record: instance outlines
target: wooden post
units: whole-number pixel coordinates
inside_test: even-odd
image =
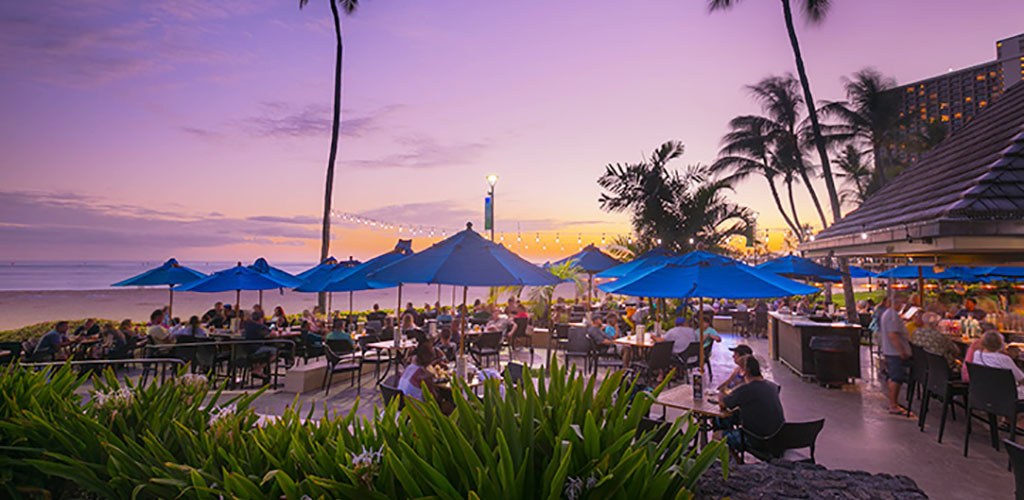
[[[169,296],[168,317],[172,319],[173,319],[173,285],[169,285]]]
[[[702,323],[703,319],[703,298],[697,298],[698,314],[697,326],[699,335],[699,360],[700,372],[703,378],[705,361],[704,356],[704,350],[703,346],[704,342],[704,331]]]
[[[236,306],[234,312],[237,320],[236,327],[234,331],[238,331],[237,328],[240,328],[242,317],[240,309],[240,289],[236,291]]]
[[[465,335],[466,327],[466,318],[464,313],[460,318],[459,355],[460,359],[463,356],[464,352]],[[468,286],[464,286],[463,303],[464,308],[467,302]],[[453,295],[455,288],[453,285]]]
[[[259,304],[261,311],[263,307],[263,290],[259,290],[258,292],[259,296]]]
[[[925,305],[925,294],[923,274],[923,268],[920,266],[918,266],[918,282],[919,302],[918,306],[921,310],[922,315],[923,314]]]

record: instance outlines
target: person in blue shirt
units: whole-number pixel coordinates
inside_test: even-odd
[[[36,346],[33,355],[49,355],[56,358],[60,348],[67,344],[67,333],[69,326],[68,321],[58,321],[52,330],[43,335]]]

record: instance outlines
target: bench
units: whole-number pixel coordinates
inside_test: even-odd
[[[320,359],[306,364],[296,364],[285,372],[284,392],[301,393],[323,389],[324,376],[327,369],[327,360]],[[334,375],[332,382],[332,386],[340,382],[348,382],[355,372],[345,372]],[[363,372],[372,374],[373,366],[368,364],[363,367]]]

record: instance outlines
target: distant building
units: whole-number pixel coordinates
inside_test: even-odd
[[[996,60],[980,64],[911,83],[901,85],[891,91],[900,95],[901,116],[909,117],[908,123],[902,127],[904,140],[895,146],[894,156],[899,160],[911,162],[917,161],[907,138],[909,134],[922,132],[929,123],[944,123],[949,134],[960,129],[982,109],[1000,96],[1003,91],[1024,79],[1024,33],[996,42]]]

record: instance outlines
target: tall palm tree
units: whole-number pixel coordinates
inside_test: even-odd
[[[864,201],[870,193],[874,177],[873,169],[864,160],[863,153],[850,143],[839,154],[836,164],[838,170],[837,175],[842,178],[849,186],[840,193],[844,199],[854,205],[858,205]]]
[[[891,91],[897,84],[895,79],[885,76],[870,67],[854,73],[852,78],[843,78],[842,82],[847,96],[847,101],[826,102],[821,109],[823,115],[838,120],[837,124],[826,127],[828,133],[826,139],[831,142],[852,143],[857,146],[866,146],[866,153],[870,154],[874,161],[875,188],[881,187],[897,167],[890,150],[895,143],[901,126],[906,122],[900,115],[899,96]]]
[[[842,217],[839,198],[828,157],[826,144],[822,132],[799,44],[795,28],[790,0],[781,0],[784,19],[806,105],[813,135],[813,141],[818,153],[832,212],[833,222]],[[831,4],[831,0],[800,0],[800,6],[805,18],[812,23],[821,23],[827,14]],[[847,304],[854,304],[852,281],[849,275],[847,258],[840,258],[839,263],[843,278],[844,297]],[[729,9],[741,0],[709,0],[709,9],[713,11]],[[853,323],[857,319],[854,308],[850,307],[847,311],[849,320]]]
[[[753,175],[759,175],[765,178],[777,208],[789,228],[796,233],[798,226],[794,224],[782,204],[775,179],[782,174],[775,168],[769,158],[772,153],[769,147],[771,139],[769,131],[772,127],[767,118],[757,116],[747,115],[734,118],[729,123],[729,132],[723,137],[718,159],[710,166],[711,174],[728,174],[732,180],[738,181]]]
[[[334,76],[334,83],[331,143],[327,168],[322,228],[322,237],[320,258],[321,262],[329,256],[331,212],[334,178],[334,172],[341,120],[342,94],[343,41],[341,20],[338,6],[346,15],[350,15],[358,8],[359,0],[329,0],[334,23],[336,42],[336,58]],[[321,310],[324,310],[326,303],[326,293],[322,292],[318,294],[318,300]],[[299,0],[299,9],[305,7],[309,0]]]
[[[761,105],[763,110],[772,121],[773,126],[770,133],[779,150],[787,153],[784,158],[780,156],[780,161],[785,161],[804,183],[815,207],[823,227],[827,227],[828,223],[809,175],[811,168],[804,160],[804,145],[801,141],[800,120],[804,107],[804,102],[799,93],[797,81],[791,75],[781,76],[773,76],[766,78],[756,84],[746,87]]]

